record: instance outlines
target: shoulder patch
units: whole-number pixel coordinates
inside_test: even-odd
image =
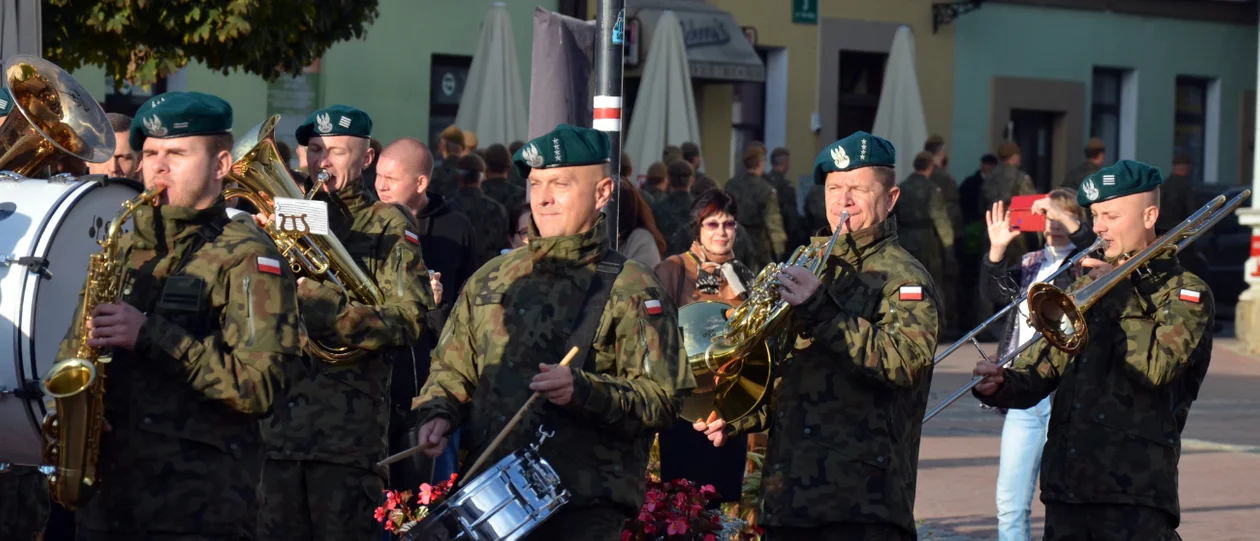
[[[663,313],[662,305],[660,301],[656,299],[649,299],[644,302],[644,307],[648,315],[659,315]]]
[[[261,256],[257,258],[257,267],[260,272],[279,276],[282,275],[282,269],[280,261],[274,258]]]
[[[405,230],[404,235],[407,241],[414,245],[420,245],[419,239],[417,234],[409,230]]]
[[[1179,292],[1179,300],[1197,304],[1201,302],[1201,292],[1195,290],[1182,288]]]
[[[899,292],[898,299],[902,301],[919,301],[923,300],[923,287],[918,285],[908,285],[899,287]]]

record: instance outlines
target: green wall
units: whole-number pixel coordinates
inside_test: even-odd
[[[385,144],[400,137],[410,136],[427,139],[430,90],[430,59],[432,54],[472,55],[476,48],[482,21],[493,0],[380,0],[379,17],[367,31],[364,39],[339,43],[325,54],[320,67],[321,105],[342,103],[366,110],[374,121],[373,135]],[[197,64],[184,69],[186,89],[215,94],[229,101],[234,109],[234,134],[242,134],[262,120],[266,113],[266,86],[259,77],[241,74],[222,75]],[[505,1],[510,14],[524,92],[528,103],[532,42],[533,12],[536,6],[556,10],[559,0]],[[99,101],[104,99],[105,85],[103,69],[92,67],[76,70],[73,74]]]
[[[982,8],[959,17],[954,23],[955,45],[954,107],[951,169],[959,178],[973,173],[982,154],[995,151],[988,146],[992,78],[1002,76],[1079,81],[1085,83],[1087,100],[1092,93],[1092,70],[1096,66],[1136,69],[1138,80],[1136,158],[1168,170],[1172,160],[1176,76],[1183,75],[1220,78],[1221,86],[1218,169],[1218,183],[1232,184],[1237,181],[1239,118],[1244,91],[1256,89],[1257,23],[1229,24],[1124,15],[1111,13],[986,3]],[[1070,167],[1079,162],[1080,153],[1069,148]],[[1088,104],[1084,137],[1088,137]]]

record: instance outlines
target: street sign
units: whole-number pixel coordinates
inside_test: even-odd
[[[792,19],[793,23],[806,24],[817,24],[818,16],[818,4],[819,0],[793,0],[793,8]]]

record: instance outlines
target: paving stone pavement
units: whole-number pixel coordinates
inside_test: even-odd
[[[1211,367],[1183,433],[1183,452],[1180,464],[1180,499],[1183,520],[1178,530],[1185,541],[1260,541],[1260,451],[1260,358],[1242,353],[1235,340],[1219,338],[1215,341]],[[920,521],[919,538],[926,541],[996,541],[994,490],[996,480],[1002,417],[981,410],[974,398],[964,397],[924,427],[916,501],[916,518]],[[936,367],[929,409],[970,380],[970,371],[978,356],[973,347],[964,347]],[[1034,497],[1032,518],[1033,540],[1040,541],[1044,508],[1038,496]],[[997,345],[988,343],[985,348],[992,351]]]

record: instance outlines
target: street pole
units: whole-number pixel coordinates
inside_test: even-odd
[[[594,73],[593,128],[607,133],[610,139],[610,162],[611,176],[614,182],[613,195],[604,209],[610,242],[613,249],[618,249],[618,201],[620,197],[621,127],[624,29],[624,0],[598,0],[596,18],[596,63]]]

